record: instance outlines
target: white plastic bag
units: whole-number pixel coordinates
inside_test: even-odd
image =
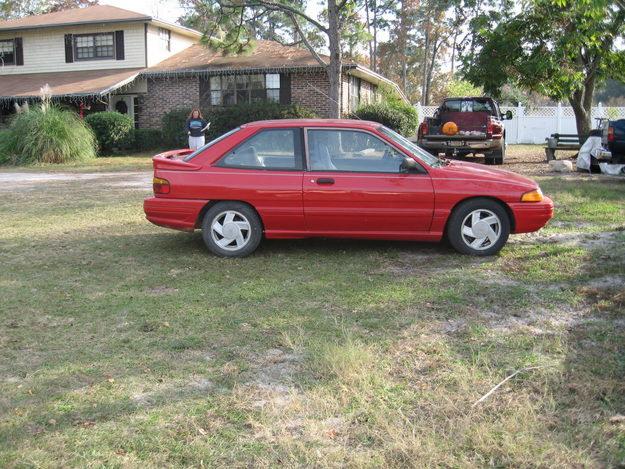
[[[591,160],[591,154],[594,155],[598,150],[602,148],[602,138],[598,136],[597,137],[591,136],[584,143],[581,147],[579,151],[576,163],[577,170],[590,170]]]
[[[599,166],[603,174],[615,176],[625,176],[625,164],[615,164],[603,163],[599,163]]]

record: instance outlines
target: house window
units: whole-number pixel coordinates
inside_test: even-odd
[[[167,29],[163,28],[158,28],[159,37],[164,47],[167,51],[171,51],[171,31]]]
[[[280,74],[251,74],[247,75],[232,75],[216,76],[210,77],[208,81],[204,82],[203,86],[208,85],[208,90],[203,90],[202,95],[203,101],[212,106],[228,106],[238,104],[262,102],[267,101],[276,102],[280,102]]]
[[[0,41],[0,65],[15,65],[15,41],[12,39],[8,40],[4,40]]]
[[[74,40],[75,56],[76,60],[114,59],[114,33],[103,33],[79,35],[74,35]]]
[[[350,111],[355,111],[359,107],[360,103],[361,83],[361,79],[350,75],[349,78],[349,103]]]

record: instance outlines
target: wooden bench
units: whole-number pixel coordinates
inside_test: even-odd
[[[562,134],[556,133],[545,139],[547,143],[546,142],[545,150],[547,161],[555,160],[556,158],[555,152],[558,150],[579,150],[581,146],[578,134]]]

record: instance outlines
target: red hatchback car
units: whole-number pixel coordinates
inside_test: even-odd
[[[553,202],[543,195],[535,182],[514,173],[470,163],[452,161],[436,158],[393,131],[377,123],[364,121],[307,119],[264,121],[246,124],[212,141],[196,151],[180,150],[163,153],[154,157],[154,196],[145,200],[144,209],[148,220],[157,225],[190,232],[201,227],[207,248],[218,255],[236,257],[248,255],[256,249],[262,238],[336,237],[398,240],[437,241],[446,236],[458,252],[476,255],[492,255],[501,249],[510,234],[535,231],[544,226],[553,215]]]

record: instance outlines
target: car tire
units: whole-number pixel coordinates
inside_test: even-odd
[[[503,165],[505,156],[505,142],[502,142],[502,147],[492,152],[493,164],[496,165]]]
[[[498,253],[507,241],[510,233],[510,219],[508,213],[502,205],[494,200],[482,198],[478,199],[472,199],[462,203],[454,209],[449,219],[447,227],[447,237],[451,245],[460,253],[478,256],[489,256]]]
[[[224,257],[246,257],[256,250],[262,238],[263,228],[259,217],[255,210],[248,205],[240,202],[218,202],[205,213],[202,223],[202,237],[208,249],[216,255]]]

